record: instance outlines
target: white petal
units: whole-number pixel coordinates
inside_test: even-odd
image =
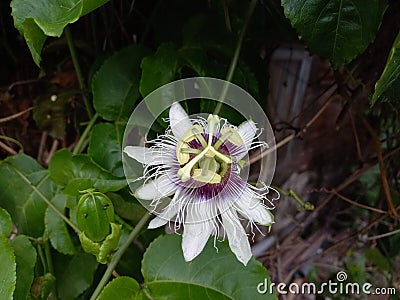
[[[156,179],[150,182],[145,184],[137,189],[135,195],[138,198],[145,200],[149,200],[158,199],[171,195],[175,192],[176,188],[175,184],[171,181],[167,175],[161,175]]]
[[[252,255],[250,245],[245,231],[239,220],[237,215],[235,211],[231,209],[228,209],[221,214],[223,225],[227,234],[230,248],[240,262],[241,262],[246,266]]]
[[[214,227],[211,219],[204,220],[204,215],[208,214],[206,213],[207,206],[198,205],[193,209],[192,209],[194,205],[190,206],[188,205],[187,211],[188,211],[185,221],[184,229],[182,237],[182,247],[185,261],[191,261],[200,254],[207,242],[209,238],[213,231]],[[197,213],[192,213],[194,211]]]
[[[129,156],[134,159],[143,164],[151,165],[155,165],[163,163],[162,156],[159,151],[154,149],[138,146],[127,146],[124,148],[124,152]]]
[[[269,210],[257,199],[245,194],[237,200],[236,205],[241,215],[242,215],[246,218],[259,224],[268,226],[274,223],[273,216]]]
[[[170,124],[172,131],[174,135],[177,139],[181,140],[183,135],[192,125],[191,121],[189,119],[188,115],[179,103],[176,102],[172,104],[172,105],[169,112]]]
[[[153,219],[152,219],[148,226],[148,229],[154,229],[160,227],[164,225],[169,221],[165,219],[158,216],[157,216]]]
[[[243,122],[241,125],[238,126],[237,130],[242,138],[246,149],[248,150],[255,136],[257,129],[255,123],[251,120]]]
[[[183,204],[181,201],[177,200],[179,196],[179,192],[176,192],[173,198],[166,208],[157,216],[153,219],[151,221],[149,224],[148,228],[151,229],[157,228],[164,225],[168,222],[178,213],[181,208]]]

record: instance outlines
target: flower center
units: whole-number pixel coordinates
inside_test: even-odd
[[[191,178],[197,181],[206,183],[215,184],[220,183],[222,179],[226,174],[229,166],[233,161],[232,157],[219,151],[220,148],[226,140],[238,146],[242,145],[243,141],[239,133],[233,128],[229,127],[225,127],[220,130],[220,137],[213,143],[214,134],[220,121],[219,116],[210,114],[207,119],[208,127],[208,142],[203,136],[204,128],[198,124],[192,126],[183,135],[182,140],[178,142],[176,149],[176,156],[179,163],[184,166],[179,169],[178,175],[184,183]],[[191,148],[188,143],[196,139],[201,146],[200,149]]]

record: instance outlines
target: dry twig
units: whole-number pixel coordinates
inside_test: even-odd
[[[363,117],[363,122],[366,127],[372,136],[374,143],[381,175],[382,184],[386,198],[389,211],[390,215],[394,216],[395,217],[399,220],[400,220],[400,216],[394,206],[392,196],[391,196],[389,184],[387,179],[383,156],[382,153],[381,143],[375,131],[371,126],[365,117],[364,119]]]
[[[33,107],[30,107],[22,111],[7,117],[1,118],[0,119],[0,123],[2,123],[10,121],[19,117],[22,115],[23,115],[33,109]]]

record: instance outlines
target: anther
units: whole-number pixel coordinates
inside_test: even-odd
[[[189,148],[188,144],[181,141],[178,141],[176,149],[176,156],[178,161],[181,165],[186,163],[189,161],[190,157],[189,153],[185,153],[181,150],[188,149],[190,149]]]
[[[201,151],[200,149],[186,148],[181,148],[180,151],[182,153],[194,154],[198,154],[202,152]]]
[[[238,131],[231,127],[226,127],[222,129],[221,132],[222,137],[229,134],[229,135],[226,139],[235,145],[238,146],[242,145],[244,143],[242,138]]]
[[[201,143],[204,148],[205,146],[206,148],[207,144],[202,134],[204,132],[204,128],[200,125],[199,124],[195,124],[185,131],[185,132],[182,137],[182,141],[186,143],[188,143],[192,141],[197,138],[197,140]]]

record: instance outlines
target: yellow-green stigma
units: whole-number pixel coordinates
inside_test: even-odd
[[[210,114],[207,119],[208,129],[208,140],[206,141],[202,134],[204,133],[204,128],[198,124],[192,126],[182,135],[182,140],[178,142],[176,149],[176,156],[180,165],[184,165],[178,170],[178,175],[184,183],[191,178],[199,182],[214,184],[219,184],[226,174],[229,166],[233,161],[231,156],[218,151],[225,141],[229,141],[233,144],[239,146],[243,144],[243,140],[237,130],[231,127],[222,128],[220,132],[220,137],[213,145],[213,137],[218,127],[220,120],[218,116]],[[196,149],[190,148],[189,143],[196,139],[201,145],[202,149]]]

